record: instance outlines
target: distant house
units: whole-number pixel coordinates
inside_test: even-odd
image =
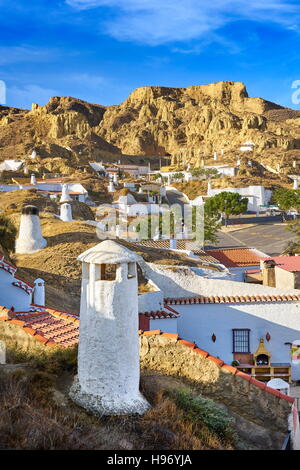
[[[11,171],[13,172],[18,171],[23,168],[24,163],[23,161],[15,160],[4,160],[4,162],[0,163],[0,171]]]
[[[242,282],[246,280],[246,273],[248,273],[250,267],[252,272],[255,271],[260,271],[260,264],[261,260],[265,259],[267,255],[264,253],[254,248],[238,247],[240,248],[231,248],[210,250],[206,250],[206,252],[218,260],[220,264],[224,265],[234,276],[234,280]]]
[[[251,141],[246,141],[240,148],[241,151],[253,151],[255,144]]]
[[[18,190],[22,190],[35,189],[39,192],[46,196],[60,196],[62,190],[62,186],[65,180],[62,179],[51,179],[46,180],[41,180],[36,182],[36,184],[8,184],[0,185],[0,192],[9,192]],[[85,203],[88,197],[88,193],[86,189],[79,183],[68,183],[69,194],[73,200]]]
[[[262,274],[262,281],[263,285],[279,288],[285,288],[300,289],[300,256],[280,256],[278,257],[266,258],[260,261],[260,266]]]
[[[272,195],[272,191],[264,188],[263,186],[250,186],[242,188],[232,188],[232,187],[220,189],[214,189],[209,185],[208,187],[207,196],[212,197],[222,192],[231,192],[235,193],[240,194],[240,196],[248,198],[248,211],[258,212],[260,210],[260,206],[264,206],[268,205]]]
[[[237,169],[239,167],[235,166],[225,165],[216,165],[206,166],[205,164],[204,169],[215,169],[217,170],[219,174],[232,177],[236,175]]]

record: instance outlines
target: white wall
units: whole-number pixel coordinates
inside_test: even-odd
[[[233,360],[232,347],[232,328],[250,328],[250,352],[255,354],[260,337],[265,337],[266,333],[270,333],[271,339],[268,343],[265,339],[265,346],[272,356],[270,362],[285,363],[291,363],[290,350],[289,346],[283,343],[300,339],[300,303],[296,302],[262,303],[218,304],[188,305],[177,305],[173,307],[181,314],[178,320],[178,334],[185,339],[196,343],[201,348],[229,363]],[[300,366],[292,366],[292,379],[300,379]],[[217,338],[215,343],[210,339],[213,333]]]
[[[178,334],[177,327],[178,318],[168,318],[166,319],[156,319],[154,320],[150,319],[150,330],[160,330],[163,332],[173,333]]]
[[[184,297],[191,297],[197,295],[211,296],[218,295],[237,295],[284,294],[289,293],[300,294],[300,290],[288,289],[278,289],[267,286],[217,279],[213,278],[211,279],[199,276],[188,267],[161,266],[151,263],[139,262],[147,278],[152,280],[163,292],[165,297],[175,298]]]
[[[207,196],[211,197],[215,195],[225,191],[227,192],[231,192],[239,194],[244,197],[248,196],[248,210],[253,211],[257,211],[260,205],[267,205],[271,198],[272,192],[271,190],[267,190],[262,186],[249,186],[244,188],[234,188],[212,189],[208,188]]]

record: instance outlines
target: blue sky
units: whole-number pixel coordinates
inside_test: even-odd
[[[72,96],[92,102],[106,105],[117,104],[123,101],[134,88],[141,86],[154,85],[183,87],[225,80],[243,81],[246,85],[250,96],[260,96],[283,105],[295,108],[300,107],[292,103],[292,82],[300,79],[300,1],[296,0],[183,0],[176,2],[169,0],[50,0],[0,0],[0,79],[7,85],[6,102],[9,106],[29,108],[32,102],[45,105],[51,95]]]

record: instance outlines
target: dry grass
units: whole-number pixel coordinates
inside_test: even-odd
[[[166,395],[165,390],[159,388],[153,393],[153,381],[143,385],[143,391],[153,406],[144,416],[117,416],[97,418],[72,403],[67,396],[67,390],[72,380],[72,376],[64,372],[61,368],[55,369],[60,374],[58,378],[49,369],[49,359],[45,358],[46,372],[42,370],[42,363],[30,363],[36,367],[7,373],[0,369],[0,440],[2,449],[60,450],[93,450],[98,449],[157,450],[161,449],[174,450],[233,449],[232,444],[223,440],[203,423],[190,418],[188,414],[176,404],[176,399]]]

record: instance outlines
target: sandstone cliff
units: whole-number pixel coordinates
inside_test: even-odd
[[[290,162],[291,158],[300,158],[300,112],[285,108],[260,98],[250,98],[244,84],[228,81],[206,85],[183,88],[151,87],[137,88],[121,105],[106,107],[89,103],[70,97],[52,97],[46,106],[33,105],[30,111],[4,107],[0,107],[0,158],[27,157],[35,148],[38,155],[36,163],[43,166],[46,170],[53,171],[60,164],[64,169],[86,163],[91,160],[117,161],[121,154],[146,156],[161,155],[171,155],[175,164],[190,162],[199,166],[203,157],[208,158],[213,152],[224,149],[225,155],[232,154],[235,158],[240,145],[247,140],[252,140],[255,144],[254,159],[257,155],[260,161],[274,159],[282,164]]]

